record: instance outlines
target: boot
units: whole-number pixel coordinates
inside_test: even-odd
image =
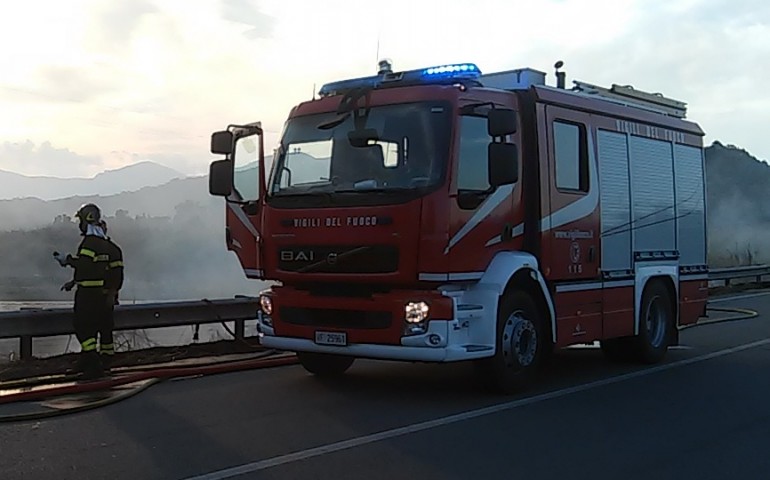
[[[86,381],[96,380],[104,377],[105,375],[104,369],[98,354],[95,352],[89,352],[84,356],[85,360],[85,365],[83,370],[83,374],[80,379]]]
[[[113,361],[113,355],[107,354],[101,354],[100,357],[101,363],[104,371],[107,375],[111,374],[111,368]]]

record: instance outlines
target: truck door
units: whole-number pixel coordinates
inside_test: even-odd
[[[544,237],[544,243],[549,246],[543,250],[543,263],[547,278],[555,282],[592,279],[599,276],[599,231],[599,192],[594,145],[587,114],[549,106],[546,111],[546,153],[548,174],[542,176],[542,192],[548,192],[548,201],[543,203],[541,227]]]
[[[258,139],[256,135],[239,138],[235,141],[234,163],[234,188],[226,203],[226,239],[227,249],[235,253],[247,278],[259,279],[264,277],[262,267],[261,250],[260,216],[261,210],[256,207],[259,200],[259,168]]]
[[[600,253],[599,210],[599,188],[597,172],[595,145],[589,114],[551,106],[545,108],[545,143],[541,145],[541,159],[548,159],[542,163],[541,185],[544,196],[541,226],[543,243],[542,256],[543,271],[548,279],[556,285],[557,335],[560,344],[578,343],[584,339],[588,341],[601,336],[602,297],[599,264]]]
[[[457,137],[458,147],[457,162],[454,167],[453,193],[450,205],[450,225],[449,258],[450,272],[458,279],[479,279],[496,252],[503,248],[515,249],[522,243],[519,237],[515,242],[501,244],[501,234],[506,224],[515,225],[523,222],[523,216],[518,207],[522,189],[516,185],[505,185],[491,191],[488,176],[488,145],[493,139],[488,132],[488,112],[493,108],[507,108],[517,110],[513,96],[506,95],[492,98],[466,98],[461,105]],[[520,146],[520,128],[515,134],[507,136],[506,141]]]

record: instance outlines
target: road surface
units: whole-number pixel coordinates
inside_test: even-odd
[[[480,391],[467,365],[423,365],[359,360],[342,381],[323,383],[296,366],[165,382],[127,400],[96,410],[47,420],[0,425],[0,478],[7,479],[252,479],[562,479],[770,478],[770,294],[754,295],[713,305],[754,309],[761,314],[752,319],[708,325],[682,331],[681,346],[671,351],[663,364],[654,367],[608,363],[597,348],[582,348],[561,352],[545,372],[541,382],[525,394],[513,397],[494,396]]]

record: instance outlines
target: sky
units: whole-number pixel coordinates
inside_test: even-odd
[[[191,175],[208,172],[210,134],[231,124],[260,120],[266,130],[266,151],[272,151],[292,105],[310,99],[323,83],[376,73],[377,59],[391,58],[396,71],[457,62],[475,62],[484,73],[527,67],[547,72],[547,83],[554,84],[553,63],[563,59],[569,87],[574,79],[601,85],[626,84],[688,102],[688,118],[698,122],[707,133],[706,144],[716,140],[744,148],[760,159],[770,160],[770,97],[764,83],[770,51],[770,3],[763,0],[489,0],[354,1],[326,0],[321,3],[302,0],[130,0],[42,0],[7,3],[0,18],[0,169],[31,175],[82,177],[149,159]]]

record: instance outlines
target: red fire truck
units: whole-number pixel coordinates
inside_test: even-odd
[[[473,62],[395,72],[385,60],[376,75],[325,84],[317,97],[293,107],[268,169],[261,124],[233,125],[211,136],[211,152],[226,157],[211,163],[209,193],[226,198],[226,242],[248,277],[275,282],[262,294],[258,326],[263,346],[296,352],[304,368],[317,375],[342,375],[357,358],[434,362],[474,361],[484,379],[503,392],[519,391],[529,383],[543,360],[559,347],[599,342],[607,358],[657,363],[678,340],[679,330],[704,316],[707,296],[706,226],[703,131],[687,119],[685,103],[618,84],[608,88],[577,81],[567,89],[561,61],[556,64],[556,86],[546,85],[545,73],[529,68],[483,74]]]

